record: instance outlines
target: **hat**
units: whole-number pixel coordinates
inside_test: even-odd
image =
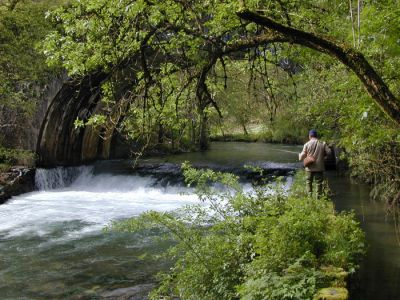
[[[315,129],[311,129],[309,132],[309,136],[312,137],[317,137],[318,135],[317,136],[317,131]]]

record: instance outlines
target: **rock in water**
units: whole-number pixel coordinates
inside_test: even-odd
[[[111,300],[143,300],[148,299],[148,295],[150,292],[155,286],[154,284],[140,284],[142,285],[138,285],[131,287],[125,288],[121,288],[106,292],[105,292],[100,296],[104,299]]]
[[[10,197],[18,195],[24,193],[30,192],[34,190],[35,169],[25,167],[21,166],[17,166],[11,168],[8,172],[0,173],[0,204],[5,203]]]

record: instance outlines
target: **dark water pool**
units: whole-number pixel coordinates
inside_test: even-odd
[[[351,283],[351,299],[356,300],[395,300],[400,299],[400,236],[396,229],[394,218],[385,211],[385,207],[382,203],[371,200],[369,196],[369,187],[362,184],[353,183],[346,177],[335,172],[327,172],[331,189],[335,192],[333,199],[337,210],[354,210],[360,222],[363,229],[366,233],[366,238],[368,245],[368,252],[357,275],[353,279]]]

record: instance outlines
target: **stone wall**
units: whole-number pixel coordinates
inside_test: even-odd
[[[125,141],[119,137],[115,129],[117,125],[116,123],[96,126],[87,126],[80,128],[75,128],[75,120],[78,118],[85,121],[91,116],[95,114],[100,114],[104,112],[104,104],[101,100],[101,83],[106,79],[108,75],[103,73],[95,73],[82,78],[66,81],[54,98],[48,109],[43,121],[38,138],[37,154],[38,156],[37,165],[41,167],[68,166],[92,162],[100,159],[121,158],[128,158],[130,153],[129,146]],[[105,114],[112,114],[113,112],[106,111]]]

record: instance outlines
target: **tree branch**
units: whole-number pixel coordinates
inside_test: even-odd
[[[279,42],[289,42],[288,38],[283,35],[279,33],[272,32],[268,32],[261,35],[258,35],[253,37],[240,40],[236,42],[225,47],[220,55],[227,55],[236,52],[245,50],[270,43]]]
[[[380,76],[378,75],[362,54],[349,46],[345,46],[320,36],[280,24],[267,17],[245,9],[242,9],[236,13],[241,18],[245,20],[250,21],[263,26],[279,34],[289,42],[307,47],[329,55],[335,58],[351,69],[358,77],[361,81],[369,94],[383,111],[395,122],[400,126],[400,101],[394,96]]]

